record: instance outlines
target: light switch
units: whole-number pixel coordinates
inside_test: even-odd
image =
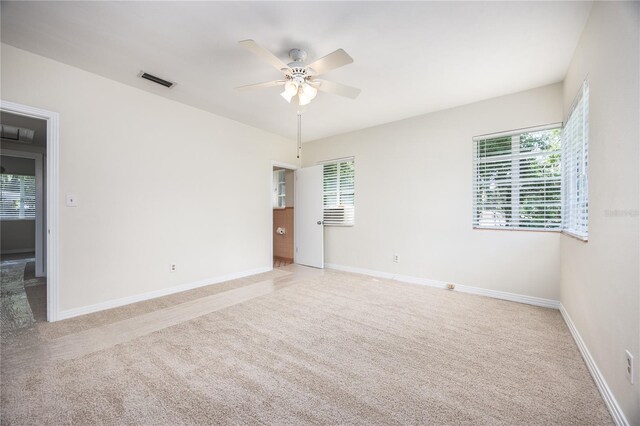
[[[66,206],[69,207],[77,207],[78,205],[78,199],[76,195],[71,194],[67,194],[66,197]]]

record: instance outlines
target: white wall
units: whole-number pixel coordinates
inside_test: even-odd
[[[62,311],[115,299],[271,265],[270,253],[271,214],[269,178],[273,160],[296,164],[295,143],[274,135],[3,44],[1,89],[2,99],[59,112],[60,119],[60,307]],[[80,207],[64,207],[65,193],[77,194]],[[177,263],[177,272],[169,273],[170,263]]]
[[[325,227],[325,259],[328,263],[445,281],[555,300],[559,300],[559,233],[546,232],[472,230],[472,136],[562,121],[562,85],[556,84],[545,87],[307,143],[303,146],[303,162],[307,167],[319,161],[355,155],[356,169],[356,194],[355,227]],[[394,263],[391,258],[395,252],[400,255],[400,263]]]
[[[564,88],[564,112],[566,116],[583,80],[587,77],[590,87],[589,150],[589,241],[585,243],[566,236],[561,237],[561,300],[576,326],[631,425],[640,425],[640,379],[638,375],[640,354],[640,221],[639,217],[640,203],[639,142],[640,113],[639,50],[640,3],[624,3],[595,2],[566,77]],[[625,379],[625,362],[624,353],[626,349],[632,350],[636,360],[636,384],[632,385]]]

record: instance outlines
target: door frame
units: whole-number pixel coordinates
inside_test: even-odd
[[[268,181],[268,185],[269,219],[270,217],[269,224],[268,250],[270,266],[273,270],[273,199],[273,168],[277,167],[289,170],[295,170],[299,169],[299,166],[289,163],[272,160],[271,165]],[[294,248],[294,258],[293,262],[295,263],[296,258],[295,247]],[[294,218],[294,233],[296,226]]]
[[[52,322],[57,321],[59,317],[59,196],[59,113],[4,100],[0,100],[0,111],[25,116],[46,120],[47,124],[46,169],[46,204],[47,222],[46,226],[47,252],[46,266],[47,280],[47,321]]]
[[[41,153],[24,151],[8,150],[2,150],[2,156],[31,159],[34,160],[35,171],[36,195],[35,224],[35,246],[36,264],[35,273],[36,277],[42,277],[46,276],[43,259],[44,259],[43,240],[44,242],[43,223],[43,209],[44,205],[43,192],[43,178],[42,174],[43,168]]]

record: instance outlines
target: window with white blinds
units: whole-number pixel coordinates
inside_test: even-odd
[[[586,240],[588,236],[588,140],[589,88],[587,82],[585,81],[570,113],[563,131],[562,142],[563,172],[563,231]]]
[[[561,130],[558,126],[550,128],[538,128],[523,132],[499,134],[495,136],[474,138],[473,177],[473,228],[506,229],[558,230],[561,226],[562,203],[561,196]]]
[[[324,220],[324,225],[354,225],[355,177],[355,164],[353,159],[323,164],[323,192]]]
[[[35,219],[36,195],[36,191],[35,176],[30,176],[7,174],[0,174],[0,219],[6,220],[9,219]]]

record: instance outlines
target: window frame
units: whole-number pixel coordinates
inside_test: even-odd
[[[323,199],[323,226],[346,227],[351,227],[355,226],[355,198],[356,194],[355,175],[355,157],[346,157],[319,162],[318,164],[323,166],[323,189],[322,193]],[[335,223],[327,222],[326,210],[327,206],[325,203],[325,166],[337,165],[337,183],[336,196],[339,201],[341,193],[340,184],[340,164],[353,162],[353,191],[344,191],[344,192],[352,195],[353,199],[353,203],[352,207],[353,211],[353,219],[349,222]]]
[[[561,158],[560,163],[560,193],[561,197],[560,204],[561,211],[560,216],[560,222],[557,228],[549,227],[520,227],[511,223],[504,226],[481,226],[476,220],[478,206],[477,199],[478,195],[476,191],[478,183],[477,174],[477,170],[479,159],[477,155],[477,151],[476,144],[483,140],[503,138],[511,137],[511,149],[515,149],[519,152],[510,154],[512,165],[518,170],[518,174],[512,179],[511,190],[511,211],[519,212],[522,205],[520,202],[520,190],[515,191],[515,198],[513,188],[518,184],[520,177],[520,165],[519,160],[527,156],[520,157],[520,146],[518,142],[521,135],[529,133],[533,133],[554,130],[558,129],[563,130],[563,123],[559,122],[537,126],[521,128],[512,130],[492,133],[472,137],[472,204],[471,208],[472,212],[472,230],[522,231],[527,232],[547,232],[560,233],[562,230],[563,216],[562,218],[563,193],[562,189],[563,185],[562,180],[563,176],[562,167],[562,138],[560,149],[554,154],[560,154]],[[519,219],[516,223],[520,223]]]
[[[579,156],[582,156],[580,167],[581,173],[570,174],[570,170],[576,171],[575,169],[563,168],[562,205],[562,234],[569,236],[584,242],[588,242],[589,230],[589,111],[589,85],[587,80],[584,80],[570,107],[563,130],[562,156],[564,164],[570,161],[575,165]],[[576,153],[570,150],[575,150],[576,146],[566,144],[564,140],[564,128],[571,128],[570,121],[581,107],[580,115],[582,128],[582,139],[580,143],[580,153]],[[580,202],[584,201],[584,232],[577,229],[567,227],[567,222],[571,220],[566,210],[570,203],[569,196],[577,196],[577,200],[573,197],[578,210],[581,208]],[[580,198],[578,190],[575,194],[570,192],[570,185],[578,182],[579,180],[583,191],[584,197]],[[570,152],[571,158],[564,158]],[[578,217],[575,222],[579,222]]]

